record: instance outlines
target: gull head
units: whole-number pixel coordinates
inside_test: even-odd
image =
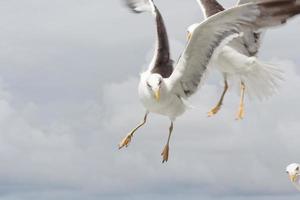
[[[300,172],[299,169],[300,171],[300,164],[295,163],[291,163],[293,164],[288,165],[286,169],[287,174],[288,173],[290,180],[294,183],[296,182],[299,176]]]
[[[153,73],[155,74],[151,74],[146,81],[147,87],[151,94],[152,94],[156,101],[159,101],[160,100],[160,96],[161,88],[163,81],[163,77],[159,74]]]
[[[193,24],[188,27],[187,32],[187,39],[189,42],[195,30],[199,25],[199,23],[195,23],[197,24]]]

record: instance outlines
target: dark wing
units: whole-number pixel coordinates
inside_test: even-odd
[[[197,1],[201,7],[205,16],[205,18],[207,18],[213,15],[225,10],[222,6],[223,5],[219,4],[216,0],[197,0]]]
[[[172,74],[173,70],[173,62],[170,57],[170,53],[169,42],[167,33],[163,18],[160,12],[153,2],[152,0],[125,0],[126,5],[133,11],[137,13],[146,12],[150,12],[154,15],[156,22],[157,38],[155,52],[150,68],[151,73],[157,73],[161,75],[162,77],[167,78]]]
[[[170,53],[169,42],[167,33],[166,28],[164,24],[164,21],[158,9],[155,7],[156,18],[157,34],[157,43],[154,58],[153,57],[154,64],[152,69],[151,72],[160,74],[163,78],[169,78],[173,71],[173,62],[170,57]]]
[[[192,35],[185,49],[180,58],[172,75],[168,80],[172,90],[183,97],[187,97],[190,96],[196,92],[202,80],[203,76],[207,70],[207,67],[215,52],[221,48],[228,42],[228,38],[240,33],[247,28],[254,31],[263,28],[279,25],[286,22],[290,18],[295,15],[300,13],[300,0],[277,0],[276,2],[264,1],[263,3],[255,4],[247,4],[235,7],[219,13],[209,18],[197,26]]]

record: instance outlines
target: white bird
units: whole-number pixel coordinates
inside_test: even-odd
[[[300,190],[300,164],[297,163],[293,163],[287,166],[286,171],[289,176],[289,178],[293,185],[299,190]]]
[[[170,57],[168,40],[162,17],[152,0],[126,0],[127,4],[134,12],[142,12],[146,11],[152,13],[156,20],[156,25],[158,37],[154,57],[147,70],[141,74],[138,90],[140,100],[146,109],[146,113],[142,122],[128,134],[119,144],[119,148],[128,146],[136,130],[145,124],[149,112],[161,114],[168,117],[171,122],[168,139],[162,153],[163,158],[163,162],[168,161],[169,149],[169,144],[173,128],[174,120],[179,116],[184,113],[186,109],[185,100],[196,92],[201,84],[205,73],[218,51],[224,47],[232,38],[237,37],[246,28],[256,31],[262,28],[283,24],[290,18],[300,13],[300,0],[266,0],[260,3],[252,3],[235,7],[217,14],[207,19],[200,24],[194,26],[193,31],[189,40],[174,69]]]
[[[262,99],[270,97],[276,91],[279,84],[282,79],[281,72],[278,68],[269,64],[259,61],[256,57],[260,47],[262,31],[257,32],[247,28],[243,29],[243,36],[234,39],[225,46],[219,53],[216,60],[212,65],[215,67],[222,73],[224,81],[224,89],[220,99],[215,107],[214,107],[209,111],[208,116],[213,116],[219,111],[223,103],[224,97],[228,89],[228,79],[238,80],[240,84],[241,88],[240,101],[238,111],[236,117],[237,120],[244,118],[244,98],[246,93],[251,97],[256,97],[262,100]],[[202,9],[205,18],[209,17],[225,10],[216,0],[197,0],[197,1]],[[240,0],[237,5],[253,2],[259,2],[256,0]],[[191,25],[188,30],[188,38],[192,33],[194,25]]]

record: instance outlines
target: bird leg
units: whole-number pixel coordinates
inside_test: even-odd
[[[211,110],[208,114],[209,117],[211,117],[216,114],[217,114],[217,113],[220,109],[223,103],[224,98],[226,93],[228,89],[228,83],[226,79],[224,81],[224,89],[220,99],[216,106],[213,108]]]
[[[149,113],[148,111],[147,111],[144,117],[142,122],[129,133],[127,135],[119,144],[118,147],[119,145],[119,149],[123,148],[124,146],[127,147],[128,147],[129,143],[130,143],[133,136],[136,131],[146,123],[147,117]]]
[[[245,90],[245,86],[244,82],[241,82],[241,93],[239,107],[236,118],[236,120],[240,120],[244,118],[245,111],[244,110],[244,102]]]
[[[169,144],[171,136],[173,129],[173,122],[171,122],[171,124],[169,128],[169,133],[167,143],[164,148],[161,154],[161,155],[163,158],[162,163],[166,162],[168,161],[169,151]]]

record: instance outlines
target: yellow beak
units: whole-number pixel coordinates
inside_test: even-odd
[[[187,38],[189,42],[190,40],[192,36],[193,35],[189,32],[188,31]]]
[[[160,99],[160,88],[158,89],[154,92],[154,94],[156,101],[159,101]]]
[[[297,177],[297,174],[293,174],[295,175],[289,175],[290,180],[293,182],[295,182]]]

